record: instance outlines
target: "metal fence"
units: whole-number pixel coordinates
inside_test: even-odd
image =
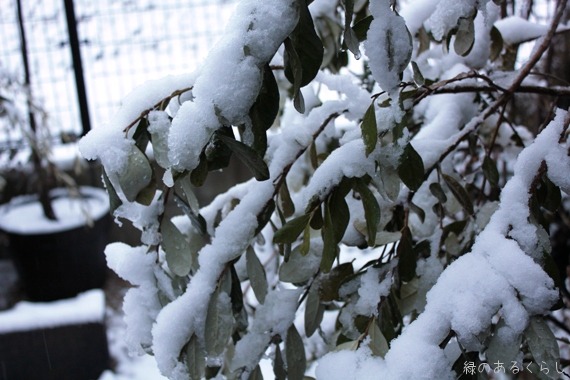
[[[109,121],[120,104],[121,99],[139,85],[150,79],[156,79],[171,74],[178,74],[193,71],[207,53],[208,49],[220,35],[233,7],[234,0],[73,0],[79,49],[85,81],[86,95],[91,125],[95,126]],[[79,110],[76,78],[73,71],[72,50],[74,46],[66,23],[65,0],[20,0],[23,25],[27,41],[27,53],[30,71],[30,88],[35,99],[40,101],[47,112],[52,135],[66,134],[79,135],[83,129],[81,115]],[[17,13],[17,0],[3,0],[0,9],[0,66],[23,77],[23,60]]]

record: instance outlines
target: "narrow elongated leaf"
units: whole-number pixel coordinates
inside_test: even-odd
[[[425,211],[420,207],[415,204],[416,203],[410,202],[409,204],[410,210],[416,214],[419,218],[421,223],[424,223],[426,214],[425,215]]]
[[[504,42],[501,34],[499,30],[494,26],[493,26],[490,33],[491,41],[490,55],[489,59],[494,62],[500,55],[502,51],[504,44]]]
[[[162,246],[166,254],[166,260],[171,271],[178,276],[185,276],[189,273],[193,263],[190,247],[185,237],[168,218],[164,218],[161,224]]]
[[[365,41],[367,38],[367,34],[374,16],[370,15],[358,21],[354,26],[353,29],[358,40],[361,42]]]
[[[285,364],[283,360],[281,350],[278,343],[277,345],[276,343],[275,352],[275,357],[273,366],[273,370],[275,377],[276,380],[286,380],[287,378],[287,372],[285,369]]]
[[[360,178],[356,183],[355,189],[360,194],[364,210],[367,228],[368,245],[371,246],[375,245],[377,230],[381,215],[380,207],[374,195],[365,182]]]
[[[302,74],[299,88],[307,85],[315,78],[321,66],[324,54],[323,44],[318,36],[313,23],[313,20],[308,7],[308,1],[304,0],[300,0],[300,11],[298,24],[290,36],[291,43],[298,56],[301,67]],[[286,48],[284,56],[285,74],[288,80],[293,84],[296,80],[294,70],[291,70],[290,59],[291,50]]]
[[[192,171],[190,176],[191,182],[194,186],[199,187],[203,185],[208,175],[208,165],[207,160],[204,154],[202,152],[198,166]]]
[[[248,378],[248,380],[263,380],[263,377],[260,366],[258,364],[253,371],[250,374]]]
[[[231,150],[248,168],[259,182],[269,179],[269,171],[265,162],[254,149],[234,139],[224,135],[219,135],[218,138],[228,146]]]
[[[339,243],[342,239],[344,235],[348,225],[350,218],[350,211],[347,203],[345,198],[346,194],[340,187],[337,187],[332,193],[328,200],[329,206],[330,216],[334,233],[335,243]]]
[[[518,336],[513,340],[510,334],[502,334],[501,330],[506,324],[502,318],[497,325],[495,332],[491,337],[485,353],[488,363],[509,363],[516,358],[520,350],[520,346],[522,341],[522,336]]]
[[[303,114],[305,111],[303,96],[300,90],[302,86],[301,83],[302,81],[303,69],[300,57],[295,49],[294,45],[290,38],[287,38],[284,42],[284,59],[286,59],[287,64],[285,72],[287,73],[287,67],[289,67],[290,77],[289,79],[293,85],[293,90],[294,104],[295,108],[298,112]]]
[[[287,218],[293,215],[295,211],[295,207],[290,194],[286,181],[284,181],[279,190],[279,204],[284,216]]]
[[[499,180],[499,173],[497,169],[496,163],[489,156],[485,156],[485,157],[483,161],[482,168],[485,176],[489,182],[492,186],[498,186]]]
[[[352,263],[344,263],[335,267],[327,274],[322,276],[320,280],[319,293],[320,300],[323,302],[330,302],[336,300],[340,300],[339,290],[343,283],[354,274],[354,269]]]
[[[203,350],[196,335],[192,335],[190,341],[188,342],[184,351],[185,354],[187,367],[189,371],[190,380],[199,380],[203,378],[205,367],[205,355]]]
[[[356,59],[360,59],[359,41],[357,35],[351,27],[352,20],[354,11],[354,0],[344,0],[343,3],[345,11],[345,17],[344,38],[344,42],[350,51],[354,54]]]
[[[321,233],[323,241],[323,250],[321,263],[320,267],[322,271],[326,273],[329,272],[338,254],[339,250],[338,243],[335,238],[335,231],[333,222],[331,218],[330,209],[327,201],[325,203],[324,218]]]
[[[425,82],[425,79],[418,66],[416,62],[415,61],[411,61],[412,68],[413,72],[413,78],[415,83],[419,86],[424,86]]]
[[[402,235],[399,243],[397,249],[397,254],[399,258],[398,265],[398,272],[402,281],[409,282],[415,277],[416,273],[417,259],[417,255],[413,248],[413,243],[411,234],[410,229],[406,226],[402,231]]]
[[[447,197],[443,189],[439,183],[440,182],[434,182],[429,185],[429,189],[433,196],[437,198],[439,202],[443,204],[447,202]]]
[[[110,208],[110,213],[113,214],[113,213],[122,203],[116,191],[108,177],[105,171],[103,171],[103,175],[102,173],[105,189],[106,189],[109,196]]]
[[[319,326],[323,318],[325,307],[320,301],[319,292],[319,285],[316,280],[311,286],[306,301],[304,317],[304,323],[306,336],[308,337],[312,336]]]
[[[469,195],[463,186],[456,180],[452,177],[443,173],[442,177],[454,196],[462,206],[469,215],[473,215],[474,211],[473,206],[471,199]]]
[[[409,142],[404,149],[399,161],[398,170],[398,174],[400,178],[409,189],[416,192],[424,181],[424,165],[421,157]]]
[[[261,304],[263,304],[268,291],[268,285],[265,271],[263,266],[259,260],[255,252],[251,246],[246,250],[246,267],[251,286],[256,297]]]
[[[365,152],[367,157],[376,147],[378,138],[377,125],[374,102],[373,101],[367,110],[362,121],[361,128],[362,136],[365,146]]]
[[[311,218],[311,214],[305,214],[301,216],[291,220],[284,225],[278,230],[276,232],[273,239],[274,243],[279,244],[287,244],[293,243],[305,228],[309,222]]]
[[[149,185],[152,179],[152,169],[146,156],[135,146],[133,146],[128,157],[126,169],[120,174],[118,178],[120,186],[127,200],[131,202],[135,201],[139,192]]]
[[[279,110],[279,100],[280,98],[278,86],[272,71],[268,65],[265,65],[263,72],[263,79],[261,88],[256,100],[249,112],[249,114],[252,124],[252,128],[254,137],[252,147],[258,154],[259,156],[263,157],[267,148],[267,141],[266,130],[270,128],[278,114]]]
[[[205,335],[205,345],[207,356],[216,357],[222,355],[230,337],[233,329],[233,319],[231,302],[228,294],[218,288],[212,295],[208,307],[204,331]]]
[[[371,350],[373,355],[381,357],[384,357],[387,352],[388,352],[389,348],[388,342],[382,333],[375,320],[371,324],[368,334],[370,338],[369,346]]]
[[[286,354],[287,366],[288,380],[303,380],[304,375],[306,368],[306,359],[303,341],[293,323],[287,331],[286,342]]]
[[[546,375],[551,379],[558,379],[558,374],[555,368],[559,368],[560,356],[559,348],[556,339],[554,335],[542,317],[538,316],[532,318],[524,334],[530,350],[536,363],[552,370]]]

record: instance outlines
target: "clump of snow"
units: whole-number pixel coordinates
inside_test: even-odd
[[[509,45],[514,45],[532,40],[542,36],[546,34],[548,30],[548,25],[539,24],[514,15],[498,20],[495,24],[495,26],[500,32],[504,42]]]
[[[246,122],[248,112],[257,97],[261,84],[263,66],[269,61],[283,41],[292,31],[298,21],[298,9],[296,3],[290,0],[275,0],[260,2],[249,0],[244,0],[238,6],[227,27],[225,35],[209,54],[195,83],[193,91],[194,98],[193,102],[183,104],[173,120],[169,140],[169,158],[173,166],[178,170],[192,170],[197,166],[200,153],[208,142],[212,134],[223,124],[239,125]]]
[[[481,1],[479,0],[443,0],[438,2],[435,10],[424,23],[427,30],[431,32],[434,38],[439,41],[443,39],[452,29],[456,27],[460,18],[467,18],[472,17],[477,9],[484,9],[488,0]]]
[[[294,321],[301,289],[293,290],[289,290],[273,290],[267,296],[265,304],[261,305],[256,311],[255,317],[247,334],[237,343],[232,364],[233,370],[243,368],[248,372],[254,369],[263,354],[273,335],[277,334],[285,338],[288,329]]]
[[[77,325],[89,323],[101,323],[104,321],[105,309],[105,296],[103,291],[99,289],[93,289],[80,294],[73,298],[43,303],[35,303],[24,301],[18,303],[12,308],[8,310],[0,312],[0,333],[12,333],[16,332],[52,328],[69,325]]]
[[[158,313],[162,306],[159,301],[158,292],[156,285],[157,281],[154,274],[157,257],[156,253],[147,252],[147,246],[131,247],[123,243],[113,243],[108,245],[105,251],[108,266],[122,278],[135,286],[126,292],[123,307],[127,329],[125,336],[125,340],[130,351],[140,355],[149,352],[152,342],[151,329]]]
[[[378,306],[382,297],[386,297],[390,291],[392,283],[392,276],[389,275],[380,280],[381,275],[385,274],[383,270],[379,268],[369,268],[364,275],[361,276],[358,291],[359,298],[355,306],[355,311],[360,315],[371,316],[378,315]]]

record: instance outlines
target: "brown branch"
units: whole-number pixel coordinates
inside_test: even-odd
[[[156,103],[151,107],[141,112],[141,114],[124,128],[122,132],[127,132],[134,126],[143,119],[148,116],[148,114],[154,110],[159,109],[165,102],[169,102],[174,98],[181,95],[186,92],[190,91],[194,88],[192,87],[193,86],[174,91],[172,94],[162,99]]]

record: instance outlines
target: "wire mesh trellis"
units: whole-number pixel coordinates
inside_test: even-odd
[[[103,0],[99,1],[83,0],[74,0],[75,13],[91,123],[95,127],[108,121],[119,106],[123,97],[145,81],[173,74],[185,73],[194,70],[207,53],[208,49],[220,35],[233,7],[234,0]],[[64,0],[22,0],[24,30],[28,41],[28,57],[30,64],[31,91],[35,99],[42,103],[49,116],[49,123],[52,135],[80,135],[82,130],[70,45],[65,13]],[[23,78],[23,68],[15,0],[6,0],[0,8],[0,67]]]

